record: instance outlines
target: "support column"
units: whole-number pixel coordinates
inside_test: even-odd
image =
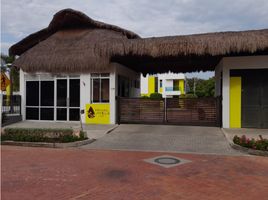
[[[222,90],[222,109],[222,120],[223,128],[229,128],[230,126],[230,117],[229,119],[230,113],[230,94],[230,69],[225,66],[223,66],[223,77],[222,85],[223,83]]]

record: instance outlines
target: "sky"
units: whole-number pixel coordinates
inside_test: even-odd
[[[8,48],[28,35],[41,29],[47,27],[53,16],[58,11],[65,8],[70,8],[80,10],[93,19],[116,25],[131,30],[143,37],[178,35],[224,31],[233,31],[268,28],[268,0],[1,0],[1,53],[8,54]],[[209,78],[213,73],[197,74],[200,78]],[[188,76],[196,76],[195,73]]]

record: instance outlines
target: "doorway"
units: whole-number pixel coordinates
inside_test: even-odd
[[[241,128],[268,128],[268,78],[267,80],[268,74],[268,69],[250,69],[246,70],[244,69],[242,70],[231,70],[230,76],[237,76],[241,77],[242,82],[241,87],[242,91],[241,92]]]
[[[26,120],[33,120],[56,121],[79,121],[80,117],[80,79],[76,77],[52,77],[46,80],[39,76],[37,79],[39,80],[26,80]]]
[[[79,121],[80,111],[80,79],[57,79],[56,82],[56,120],[59,121]]]

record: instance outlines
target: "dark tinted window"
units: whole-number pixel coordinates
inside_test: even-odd
[[[99,102],[100,100],[100,79],[93,79],[93,102]]]
[[[67,80],[57,80],[57,106],[59,106],[66,107],[67,105]]]
[[[71,109],[70,107],[69,112],[69,120],[72,121],[79,121],[80,115],[79,111],[80,113],[80,109]]]
[[[101,79],[101,102],[109,102],[109,79]]]
[[[26,108],[26,119],[29,120],[39,120],[39,108]]]
[[[54,106],[54,81],[41,81],[41,106]]]
[[[41,120],[54,120],[54,109],[52,108],[41,108]]]
[[[26,105],[29,106],[39,106],[39,82],[37,81],[27,81],[26,84]]]
[[[67,109],[65,108],[58,108],[57,111],[57,120],[67,120]]]
[[[80,107],[80,80],[78,79],[70,79],[70,107]]]

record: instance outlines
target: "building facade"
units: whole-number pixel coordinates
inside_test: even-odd
[[[217,66],[215,71],[216,77],[216,96],[222,96],[222,124],[224,128],[268,128],[268,58],[267,54],[262,56],[234,57],[226,57],[221,60]]]
[[[168,98],[177,97],[182,94],[185,94],[185,75],[181,73],[174,73],[168,72],[170,73],[165,73],[153,75],[148,75],[148,74],[144,77],[142,74],[140,79],[141,81],[141,96],[149,96],[153,93],[161,93],[163,98]]]
[[[110,72],[104,73],[72,74],[65,74],[55,75],[48,73],[26,73],[20,70],[20,93],[22,97],[22,112],[23,120],[54,121],[79,121],[81,116],[82,123],[89,124],[116,124],[116,97],[138,97],[140,93],[140,89],[139,85],[140,79],[139,74],[118,64],[112,64]]]
[[[18,56],[13,65],[20,68],[20,93],[22,97],[22,115],[24,120],[61,121],[77,121],[81,119],[82,123],[105,124],[113,124],[117,122],[117,97],[138,97],[142,94],[148,96],[152,93],[157,92],[162,93],[164,97],[174,97],[184,93],[185,77],[180,73],[204,71],[215,71],[216,79],[216,96],[220,97],[222,101],[216,113],[222,113],[222,127],[227,128],[268,128],[268,29],[231,32],[208,33],[195,35],[142,38],[134,32],[116,26],[93,20],[81,12],[70,9],[65,9],[55,14],[48,27],[29,35],[25,38],[12,46],[9,50],[10,55]],[[184,115],[191,113],[190,105],[186,104],[176,110],[183,120]],[[197,120],[203,119],[206,107],[200,109],[193,107],[198,115]],[[135,108],[130,114],[134,116],[140,111],[140,107]],[[159,74],[156,76],[140,77],[140,74]],[[206,106],[206,101],[201,103]],[[142,88],[140,91],[140,79]],[[170,71],[174,73],[166,73]]]

